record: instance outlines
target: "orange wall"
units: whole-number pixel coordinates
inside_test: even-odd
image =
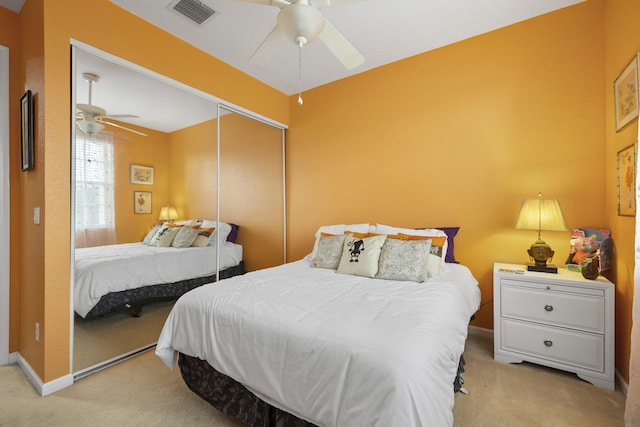
[[[221,139],[220,204],[221,208],[220,217],[222,221],[235,223],[240,226],[237,243],[243,244],[243,255],[246,270],[254,270],[282,264],[283,258],[282,159],[282,134],[280,130],[237,114],[227,114],[221,120]],[[217,120],[213,120],[171,133],[170,164],[170,200],[182,219],[216,219]]]
[[[21,50],[19,59],[21,66],[17,79],[36,93],[37,122],[36,127],[36,170],[21,175],[19,183],[12,182],[12,190],[19,184],[21,197],[17,216],[21,218],[20,252],[12,252],[12,272],[24,270],[19,280],[20,291],[11,295],[13,307],[15,297],[20,299],[19,313],[11,312],[12,344],[16,345],[14,325],[18,325],[19,340],[17,349],[44,382],[67,375],[70,369],[69,336],[70,312],[70,134],[69,124],[70,106],[70,39],[76,39],[241,106],[282,122],[287,122],[289,105],[286,96],[130,14],[107,0],[50,2],[39,0],[27,0],[19,18]],[[36,226],[31,223],[34,207],[40,207],[42,212],[41,225]],[[41,327],[40,343],[34,341],[34,325],[37,321]],[[20,164],[12,158],[12,168]],[[20,119],[13,115],[12,124]]]
[[[159,215],[161,207],[169,204],[169,134],[127,124],[125,125],[148,134],[146,137],[123,131],[114,132],[114,167],[116,238],[118,243],[140,242],[153,225],[159,222]],[[130,168],[131,164],[154,167],[154,185],[131,184],[130,179]],[[134,195],[135,191],[152,192],[152,214],[134,214]]]
[[[590,1],[342,80],[304,93],[304,106],[297,106],[295,96],[290,97],[291,124],[287,136],[287,160],[289,259],[298,259],[311,251],[315,229],[322,224],[370,222],[409,227],[461,226],[455,245],[457,259],[468,266],[480,283],[483,303],[474,325],[492,329],[492,269],[494,261],[527,263],[526,250],[537,237],[535,232],[516,231],[512,227],[523,197],[535,197],[540,190],[547,197],[559,198],[569,227],[610,227],[605,215],[604,70],[604,7],[602,1]],[[542,236],[556,251],[555,263],[563,264],[569,248],[569,232],[546,232]]]
[[[615,266],[613,280],[616,284],[616,367],[627,381],[629,377],[628,364],[631,344],[630,337],[632,322],[632,306],[633,302],[635,257],[634,253],[635,225],[635,217],[617,216],[617,152],[638,141],[638,120],[634,121],[619,132],[615,131],[614,99],[613,84],[616,78],[640,49],[640,29],[637,18],[640,14],[640,3],[632,0],[606,1],[606,65],[604,90],[606,95],[605,112],[605,177],[606,191],[604,197],[606,208],[606,223],[611,227],[614,245],[614,259]]]

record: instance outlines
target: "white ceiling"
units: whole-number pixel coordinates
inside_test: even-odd
[[[365,58],[364,64],[348,72],[318,38],[302,49],[302,89],[306,90],[499,28],[578,3],[582,0],[363,0],[328,6],[329,0],[316,0],[322,13],[351,43]],[[279,9],[275,7],[229,0],[200,0],[218,12],[210,21],[199,26],[169,8],[176,0],[109,0],[113,3],[288,95],[298,93],[298,47],[292,42],[284,42],[266,66],[250,65],[249,58],[274,26]],[[107,110],[108,114],[136,114],[140,119],[126,119],[122,121],[165,132],[169,132],[215,117],[215,105],[200,97],[111,62],[80,51],[78,55],[76,86],[78,103],[88,103],[87,83],[81,77],[82,72],[92,72],[100,76],[100,82],[93,87],[93,103]],[[25,0],[0,0],[0,6],[19,12]]]
[[[581,0],[363,0],[338,5],[319,7],[325,18],[337,28],[365,58],[364,64],[351,71],[345,69],[318,38],[302,49],[302,89],[306,90],[493,30],[583,1]],[[274,27],[279,9],[273,6],[229,0],[199,0],[219,13],[199,27],[169,7],[175,0],[140,1],[136,0],[110,0],[115,4],[288,95],[298,93],[298,47],[292,42],[282,44],[270,62],[265,66],[249,64],[249,58]],[[319,4],[327,4],[328,0],[315,0]]]

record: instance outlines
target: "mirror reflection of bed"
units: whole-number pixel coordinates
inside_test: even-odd
[[[73,156],[76,169],[74,183],[74,281],[80,281],[81,266],[95,262],[95,268],[114,282],[90,298],[96,306],[80,306],[79,286],[74,290],[73,373],[79,378],[153,347],[175,299],[190,288],[214,281],[220,264],[220,277],[282,264],[284,259],[283,129],[218,104],[214,97],[204,97],[197,91],[163,78],[147,74],[145,70],[92,49],[75,48],[75,103],[88,104],[88,85],[81,75],[88,72],[100,77],[91,89],[91,102],[111,114],[136,115],[140,117],[108,118],[119,127],[104,124],[100,132],[88,134],[76,127]],[[93,182],[93,174],[104,160],[112,162],[112,220],[106,219],[96,197],[105,191],[105,182]],[[153,227],[162,225],[159,216],[161,208],[168,205],[174,207],[178,215],[171,223],[172,240],[167,248],[157,241],[147,244]],[[150,295],[118,287],[132,287],[133,276],[142,276],[140,265],[153,263],[165,287],[134,285],[153,290]],[[135,181],[130,173],[132,164],[154,174],[144,182]],[[226,224],[236,224],[235,242],[227,241]],[[113,147],[111,157],[91,150],[104,145]],[[127,298],[142,298],[141,304],[131,303],[130,299],[119,305],[122,291]],[[149,95],[167,91],[174,93],[161,101]],[[141,192],[148,206],[143,209],[134,205]],[[103,267],[107,259],[121,267],[121,271]],[[136,253],[158,251],[138,260]],[[208,229],[210,240],[202,245]],[[179,282],[179,289],[165,284]],[[130,132],[122,126],[145,134]],[[108,293],[100,299],[101,292]]]

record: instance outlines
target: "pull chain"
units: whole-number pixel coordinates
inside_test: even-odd
[[[301,95],[302,91],[302,48],[304,43],[303,40],[298,39],[299,51],[299,92],[298,101],[297,101],[299,105],[303,105],[303,100]]]

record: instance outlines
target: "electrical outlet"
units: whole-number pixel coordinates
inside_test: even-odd
[[[40,327],[39,323],[36,322],[35,325],[35,339],[38,343],[39,342],[40,336]]]

